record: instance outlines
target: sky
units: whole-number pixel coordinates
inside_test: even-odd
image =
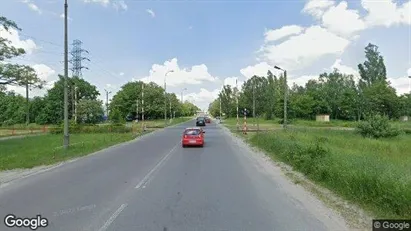
[[[344,73],[358,77],[358,64],[365,61],[364,48],[369,43],[376,44],[384,57],[389,80],[399,95],[410,91],[411,61],[411,1],[402,0],[366,0],[344,1],[322,0],[260,0],[238,1],[197,0],[185,1],[171,0],[167,1],[119,0],[68,0],[68,36],[70,47],[75,39],[82,40],[83,56],[91,61],[83,60],[83,78],[96,86],[100,92],[100,100],[106,101],[106,89],[110,99],[126,82],[141,80],[146,82],[152,81],[162,86],[166,80],[167,91],[176,94],[204,109],[215,99],[224,84],[240,87],[243,82],[255,75],[265,76],[268,70],[279,76],[282,72],[272,67],[278,66],[287,71],[290,86],[294,83],[302,86],[310,79],[318,78],[319,74],[337,69]],[[47,89],[53,86],[58,74],[64,74],[64,7],[63,0],[0,0],[0,14],[16,22],[22,30],[7,33],[0,28],[0,36],[9,38],[14,46],[24,48],[28,54],[11,61],[32,66],[41,78],[48,82],[45,90],[32,89],[31,96],[44,95]],[[12,86],[8,88],[24,95],[24,88]]]

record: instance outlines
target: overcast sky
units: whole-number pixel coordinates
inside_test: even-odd
[[[163,86],[165,73],[173,69],[167,76],[167,90],[180,96],[182,89],[187,88],[184,97],[204,109],[216,97],[223,84],[235,85],[236,78],[239,84],[254,75],[265,75],[269,69],[278,74],[272,67],[276,65],[288,70],[291,86],[294,82],[301,85],[325,71],[331,71],[334,66],[344,73],[357,75],[357,65],[364,61],[364,47],[370,42],[376,44],[384,57],[389,78],[399,95],[409,91],[407,72],[411,66],[411,1],[373,0],[343,1],[320,0],[258,1],[199,1],[83,0],[69,0],[69,40],[80,39],[83,43],[82,47],[90,52],[87,56],[91,61],[82,63],[90,69],[83,71],[83,78],[97,86],[101,93],[101,99],[105,101],[104,89],[112,91],[111,97],[126,82],[136,80],[153,81]],[[63,0],[0,0],[1,14],[17,22],[23,31],[10,34],[0,31],[1,37],[8,37],[15,46],[26,48],[27,54],[15,61],[33,66],[41,77],[49,82],[49,88],[57,78],[57,74],[63,74]],[[24,88],[9,87],[17,92],[24,94]],[[45,91],[35,90],[31,95],[42,95]]]

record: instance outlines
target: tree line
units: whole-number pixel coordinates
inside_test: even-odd
[[[378,114],[393,119],[397,119],[402,116],[411,116],[411,97],[409,93],[398,96],[388,80],[383,57],[378,50],[378,46],[369,43],[365,48],[365,62],[358,65],[359,80],[352,75],[345,74],[336,69],[329,73],[320,74],[318,80],[314,79],[309,80],[303,87],[295,84],[291,87],[285,87],[285,75],[275,76],[269,70],[266,76],[254,76],[243,83],[241,91],[226,84],[219,93],[218,98],[209,104],[209,113],[217,117],[220,113],[220,101],[222,113],[227,117],[237,117],[236,102],[238,96],[239,116],[243,115],[245,109],[248,116],[254,116],[269,119],[277,118],[282,119],[284,115],[284,94],[287,89],[287,118],[314,119],[316,115],[325,114],[329,115],[331,120],[362,120],[368,116]]]
[[[64,76],[60,75],[52,88],[48,90],[44,96],[30,98],[28,90],[36,88],[41,89],[45,86],[46,82],[41,80],[33,68],[29,66],[13,63],[12,59],[20,56],[26,53],[24,49],[14,47],[8,39],[0,37],[0,125],[6,126],[25,123],[50,124],[61,124],[63,120],[64,110]],[[96,86],[85,80],[76,76],[73,76],[68,79],[68,104],[69,118],[72,122],[93,124],[103,121],[105,113],[102,101],[98,99],[100,93]],[[163,88],[152,82],[144,85],[144,113],[146,119],[151,119],[164,118],[164,113],[169,114],[171,104],[171,114],[174,116],[186,116],[193,115],[199,108],[189,102],[180,102],[174,93],[165,93]],[[142,106],[137,112],[138,106],[138,102],[142,103],[141,93],[143,81],[126,83],[113,97],[110,103],[106,107],[108,110],[108,119],[114,122],[122,122],[128,118],[132,119],[141,118],[142,110]],[[15,22],[4,17],[0,16],[0,25],[7,33],[12,29],[19,31],[21,30]],[[25,87],[27,93],[25,97],[18,94],[13,91],[8,91],[6,86],[14,86]],[[167,108],[166,113],[164,108]]]

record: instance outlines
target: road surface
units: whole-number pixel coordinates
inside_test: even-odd
[[[68,230],[77,231],[84,230],[99,231],[108,230],[131,231],[147,230],[160,231],[189,231],[202,230],[206,231],[239,230],[261,231],[270,230],[313,230],[318,231],[331,229],[318,216],[298,202],[279,184],[256,168],[220,126],[215,124],[208,125],[205,129],[206,143],[204,148],[181,148],[180,136],[184,127],[195,126],[195,120],[148,135],[139,140],[104,151],[27,178],[18,180],[6,187],[0,189],[0,215],[3,221],[0,230],[18,230],[5,227],[4,218],[7,214],[13,214],[19,217],[34,217],[39,214],[49,221],[48,227],[37,230]]]

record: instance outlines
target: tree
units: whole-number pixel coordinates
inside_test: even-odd
[[[81,99],[78,104],[77,110],[79,123],[80,122],[91,124],[93,124],[103,121],[104,111],[102,106],[103,102],[99,100],[87,99]]]
[[[387,76],[386,75],[386,69],[383,58],[380,54],[376,45],[370,43],[366,46],[365,51],[366,61],[362,64],[358,65],[360,76],[361,76],[360,83],[362,87],[368,87],[377,82],[382,82],[386,83]]]
[[[25,65],[14,64],[10,63],[4,63],[2,62],[25,54],[25,50],[21,48],[17,48],[11,45],[11,41],[5,38],[0,37],[0,85],[11,85],[24,86],[28,84],[34,87],[41,87],[46,83],[39,78],[33,68]],[[8,20],[7,18],[0,16],[0,30],[3,29],[7,34],[10,29],[21,31],[21,30],[14,21]]]
[[[170,111],[169,107],[171,101],[172,108],[172,112],[176,110],[176,115],[183,115],[183,107],[174,93],[166,93],[167,101],[166,106],[165,103],[164,89],[155,83],[151,82],[150,84],[145,83],[144,88],[144,107],[145,119],[157,119],[164,118],[164,112],[166,107],[168,118]],[[129,82],[122,86],[120,91],[115,94],[109,106],[109,108],[113,113],[115,109],[114,115],[110,115],[111,119],[118,118],[118,117],[125,118],[130,115],[136,116],[137,104],[137,100],[139,103],[139,118],[141,113],[141,91],[143,82],[140,81],[136,82]]]
[[[47,93],[45,97],[45,105],[40,115],[38,120],[42,123],[56,124],[60,123],[63,119],[64,106],[63,102],[64,98],[64,76],[59,75],[59,80],[55,82],[53,87]],[[81,78],[77,77],[73,77],[68,79],[68,87],[69,119],[72,119],[74,115],[74,93],[76,93],[78,102],[83,99],[92,100],[97,100],[97,98],[100,94],[96,87],[85,80]],[[76,86],[77,90],[74,90]]]
[[[0,121],[4,125],[11,125],[19,123],[24,123],[26,114],[26,106],[24,97],[15,93],[16,92],[8,92],[6,93],[1,93],[0,96]]]

